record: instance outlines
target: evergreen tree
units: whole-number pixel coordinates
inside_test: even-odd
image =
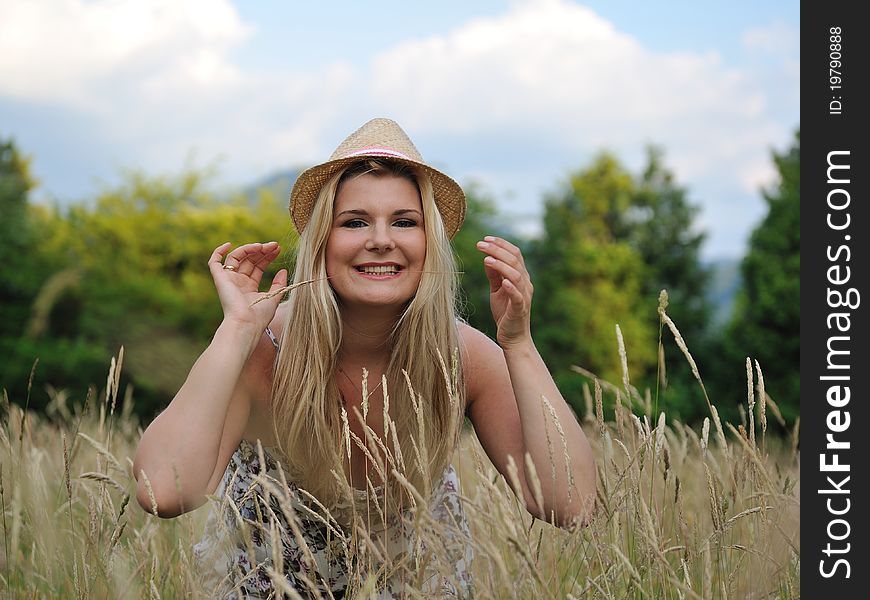
[[[647,269],[640,289],[645,315],[655,315],[660,290],[666,289],[670,298],[668,313],[680,329],[696,360],[702,367],[712,360],[707,331],[711,313],[705,294],[709,281],[709,273],[701,264],[700,251],[705,235],[695,230],[694,222],[700,208],[688,202],[686,189],[678,185],[672,172],[663,165],[663,150],[650,146],[647,151],[647,164],[637,181],[631,205],[624,213],[624,222],[620,227],[629,243],[639,252]],[[706,413],[707,409],[699,388],[683,355],[674,344],[669,332],[665,331],[663,335],[667,389],[660,389],[660,397],[670,414],[689,420]]]
[[[700,209],[688,201],[686,189],[676,183],[673,173],[664,167],[662,149],[650,146],[646,166],[638,181],[631,207],[626,213],[628,239],[641,255],[648,269],[643,288],[644,297],[655,307],[660,289],[667,289],[670,297],[669,313],[678,325],[686,338],[700,335],[706,328],[710,315],[704,292],[709,280],[709,274],[700,261],[700,249],[706,235],[692,227]]]
[[[741,389],[737,382],[745,379],[745,360],[747,356],[759,362],[764,376],[766,391],[779,406],[784,417],[790,421],[799,415],[800,311],[800,138],[798,130],[791,147],[782,153],[773,153],[773,159],[780,176],[779,184],[762,194],[769,209],[767,215],[751,234],[748,251],[741,265],[743,284],[725,340],[728,369],[723,371],[723,388],[729,380],[733,388]],[[745,395],[735,395],[734,402],[746,402]]]
[[[29,169],[29,160],[23,157],[12,140],[0,140],[0,266],[0,336],[20,334],[29,312],[29,304],[39,283],[30,266],[31,230],[28,219],[28,194],[35,184]]]

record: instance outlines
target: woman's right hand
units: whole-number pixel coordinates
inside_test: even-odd
[[[263,297],[264,293],[258,290],[265,269],[280,253],[278,242],[244,244],[230,251],[231,243],[227,242],[216,248],[207,262],[221,302],[225,321],[229,320],[261,330],[265,329],[273,319],[283,295],[279,294],[250,306],[255,301]],[[273,292],[287,285],[288,271],[282,268],[274,277],[269,292]]]

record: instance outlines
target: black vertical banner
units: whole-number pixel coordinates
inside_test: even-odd
[[[870,507],[870,434],[868,418],[870,367],[865,351],[870,346],[867,313],[870,308],[870,294],[866,282],[870,254],[867,249],[870,226],[868,187],[870,171],[864,114],[870,107],[867,91],[870,25],[857,14],[860,3],[816,2],[802,5],[801,18],[801,550],[802,597],[809,598],[867,598],[870,581],[870,533],[867,528],[867,511]]]

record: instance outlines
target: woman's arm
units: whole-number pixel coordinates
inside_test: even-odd
[[[215,469],[230,407],[234,408],[230,419],[237,430],[237,446],[246,425],[250,410],[250,396],[239,382],[242,371],[258,337],[251,331],[246,331],[232,324],[222,323],[209,346],[197,360],[183,385],[167,408],[148,426],[139,442],[134,461],[134,475],[137,480],[137,500],[146,511],[152,511],[151,499],[142,472],[150,483],[156,501],[159,517],[173,517],[200,506],[203,502]]]
[[[464,336],[470,363],[469,414],[481,442],[496,467],[510,480],[507,466],[508,456],[512,456],[519,474],[527,507],[534,516],[565,526],[576,520],[587,522],[593,513],[596,493],[596,472],[591,447],[573,413],[556,386],[531,337],[529,317],[533,289],[519,249],[503,239],[488,236],[478,247],[488,255],[483,264],[491,285],[491,306],[498,328],[499,346],[471,327]],[[526,452],[530,455],[540,486],[542,506],[535,500],[535,487],[525,463]]]
[[[150,483],[160,517],[173,517],[201,505],[213,482],[218,460],[228,458],[241,439],[250,414],[252,385],[243,374],[265,328],[273,317],[280,298],[276,297],[250,307],[251,302],[259,296],[257,289],[264,268],[278,255],[278,245],[273,242],[269,244],[253,244],[239,247],[228,256],[225,263],[233,265],[235,270],[224,269],[220,258],[230,247],[226,244],[216,249],[209,260],[209,266],[215,281],[224,311],[224,319],[210,344],[193,366],[185,382],[168,407],[148,426],[139,443],[134,460],[134,475],[137,480],[137,499],[144,509],[152,511],[152,499],[144,479]],[[281,270],[271,284],[274,290],[286,284],[286,271]]]

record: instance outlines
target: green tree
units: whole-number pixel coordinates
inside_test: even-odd
[[[748,251],[741,265],[743,285],[738,297],[734,314],[723,341],[728,367],[722,371],[720,387],[725,389],[729,382],[732,389],[742,389],[735,383],[745,379],[745,357],[759,361],[764,376],[766,391],[779,406],[786,420],[792,421],[799,415],[800,308],[800,134],[797,130],[791,147],[781,153],[773,152],[773,159],[780,176],[779,184],[762,193],[769,211],[751,234]],[[744,394],[734,394],[734,403],[747,401]]]
[[[623,214],[623,222],[619,227],[628,243],[639,252],[646,267],[640,293],[645,309],[644,314],[654,314],[660,290],[667,289],[669,297],[668,313],[677,325],[699,364],[706,365],[712,359],[708,328],[711,312],[705,293],[709,280],[709,273],[702,264],[699,251],[706,235],[693,227],[700,208],[688,201],[686,189],[676,183],[674,174],[664,166],[662,149],[652,146],[647,149],[647,164],[638,178],[630,206]],[[663,335],[667,389],[660,389],[660,395],[670,414],[678,415],[684,420],[691,420],[706,413],[707,409],[699,388],[684,357],[666,330]]]
[[[30,250],[32,233],[28,217],[28,196],[35,183],[30,173],[29,160],[21,155],[13,140],[0,140],[0,266],[0,337],[19,334],[28,314],[30,302],[39,283],[32,267]]]
[[[630,371],[633,379],[648,373],[656,362],[654,310],[644,310],[644,300],[641,295],[646,271],[642,255],[626,240],[628,233],[625,215],[634,200],[636,189],[632,176],[610,154],[602,154],[586,169],[572,175],[563,190],[547,199],[545,204],[543,237],[533,245],[530,254],[535,273],[535,299],[533,303],[533,332],[541,352],[566,398],[575,403],[581,398],[582,378],[569,369],[572,364],[579,365],[610,381],[621,382],[622,373],[615,334],[615,325],[619,324],[628,350]]]
[[[706,329],[710,311],[703,293],[709,281],[709,274],[700,261],[700,250],[706,235],[693,227],[700,208],[688,202],[686,189],[676,183],[674,174],[663,165],[663,151],[652,146],[648,150],[647,164],[637,182],[637,187],[629,210],[625,212],[628,232],[626,238],[639,252],[648,268],[643,287],[643,295],[653,306],[657,300],[660,289],[667,289],[670,297],[669,313],[685,334],[699,335]]]

